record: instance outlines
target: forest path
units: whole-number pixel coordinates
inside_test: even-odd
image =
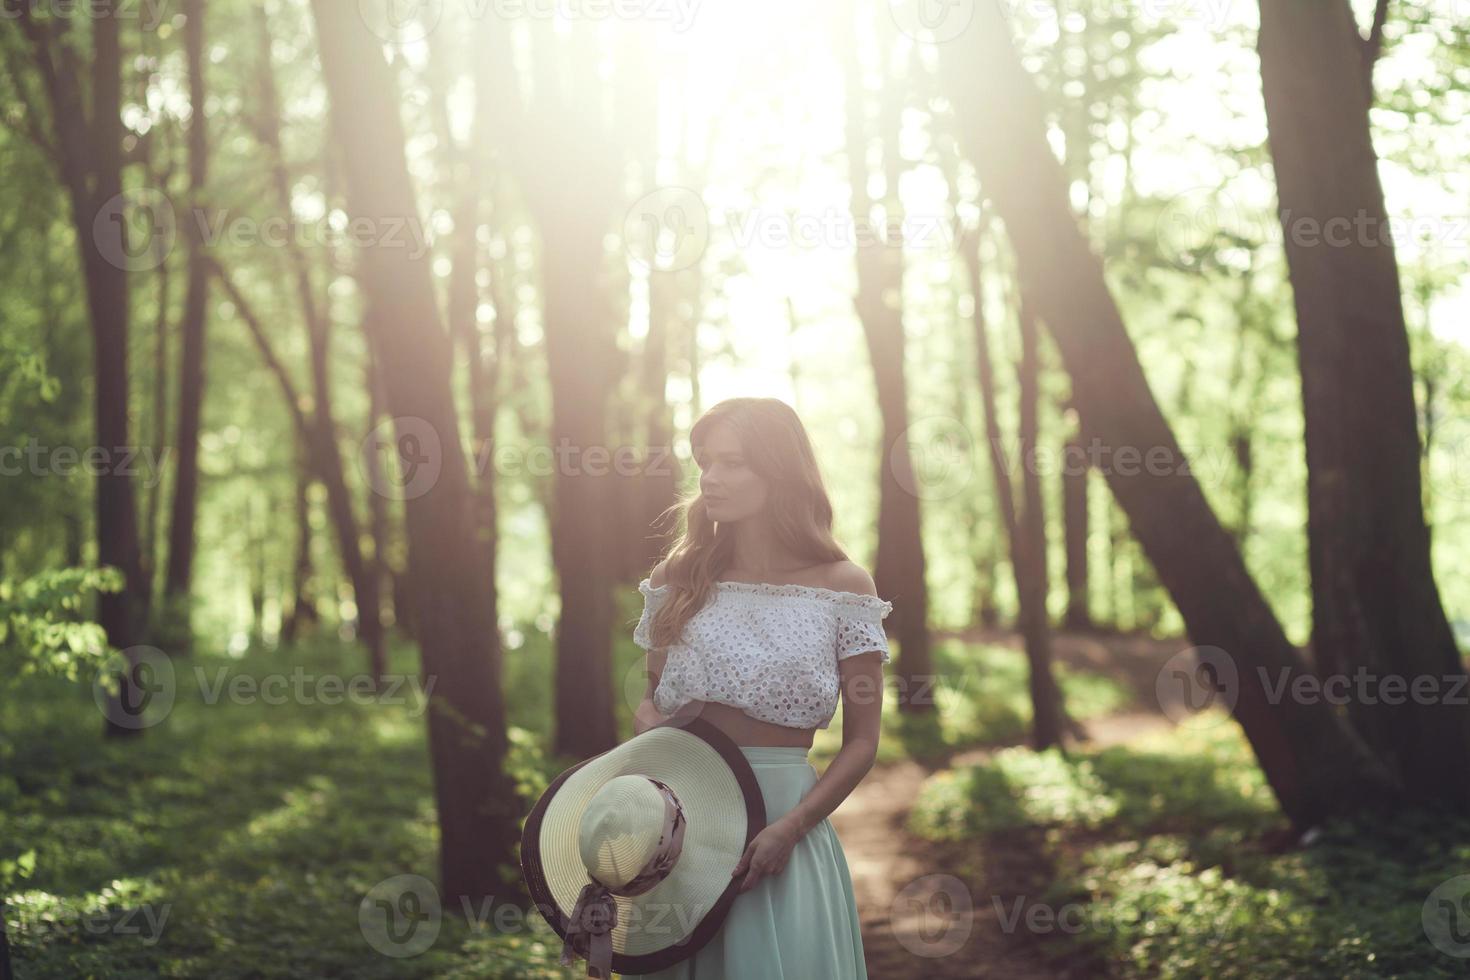
[[[861,917],[868,972],[873,980],[919,976],[941,978],[1008,978],[1031,980],[1080,976],[1046,961],[1035,944],[1024,940],[1024,920],[1015,920],[1017,896],[1036,896],[1053,873],[1045,856],[1021,840],[978,845],[975,841],[937,843],[913,836],[904,827],[923,782],[936,771],[983,762],[1002,746],[987,746],[957,753],[933,767],[909,760],[877,765],[831,816],[848,861]],[[1055,658],[1075,668],[1113,677],[1134,693],[1133,709],[1085,722],[1090,748],[1124,743],[1171,726],[1153,700],[1154,677],[1167,658],[1190,645],[1186,640],[1161,641],[1142,637],[1055,633]],[[1016,646],[1017,638],[997,633],[973,633],[965,639]]]

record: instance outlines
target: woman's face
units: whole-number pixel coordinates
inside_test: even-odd
[[[718,522],[737,521],[757,514],[764,508],[768,484],[749,466],[736,433],[725,423],[711,425],[703,443],[696,449],[695,460],[700,469],[700,490],[710,518]]]

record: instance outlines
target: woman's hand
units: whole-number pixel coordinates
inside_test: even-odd
[[[785,869],[793,849],[801,835],[795,824],[783,818],[768,825],[751,840],[736,867],[732,872],[732,877],[745,873],[739,889],[741,893],[749,891],[764,877],[777,875]]]

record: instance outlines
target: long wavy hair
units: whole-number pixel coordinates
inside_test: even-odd
[[[766,512],[783,547],[812,564],[842,561],[848,557],[832,535],[833,511],[806,429],[794,410],[779,399],[767,397],[736,397],[714,404],[692,425],[690,440],[693,453],[697,455],[713,425],[726,422],[739,437],[746,462],[768,485]],[[702,608],[714,591],[717,578],[732,564],[734,545],[734,529],[711,519],[698,486],[679,493],[681,499],[660,515],[660,524],[672,512],[678,515],[679,535],[664,556],[666,583],[674,589],[655,614],[649,629],[653,647],[662,649],[677,641],[689,619]]]

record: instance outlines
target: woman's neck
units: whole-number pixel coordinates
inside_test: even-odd
[[[811,564],[788,552],[777,540],[771,523],[763,517],[755,517],[738,522],[732,527],[735,537],[731,563],[726,572],[731,574],[755,578],[771,575],[779,576],[801,571]]]

